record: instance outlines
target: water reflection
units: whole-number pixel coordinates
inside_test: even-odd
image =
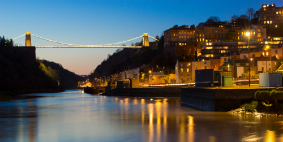
[[[276,140],[275,131],[266,130],[268,131],[266,131],[265,142],[275,142]]]
[[[202,112],[180,106],[180,98],[151,98],[109,97],[98,95],[92,96],[79,91],[70,91],[68,92],[53,94],[36,94],[34,95],[47,96],[38,98],[6,102],[1,102],[0,107],[0,141],[31,141],[29,142],[38,141],[134,141],[157,142],[185,141],[192,142],[205,141],[209,142],[228,141],[261,141],[270,142],[283,140],[283,117],[256,117],[248,115],[239,115],[217,112]]]

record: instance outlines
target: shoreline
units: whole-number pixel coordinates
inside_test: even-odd
[[[5,101],[9,101],[13,99],[19,99],[32,98],[32,96],[27,96],[28,95],[26,94],[39,93],[53,93],[62,92],[66,90],[64,89],[46,89],[42,90],[35,90],[21,91],[5,92],[0,92],[0,102]],[[25,96],[23,95],[27,95]]]

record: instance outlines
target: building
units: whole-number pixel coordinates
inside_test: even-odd
[[[252,41],[246,42],[248,41],[242,42],[243,41],[235,42],[212,42],[202,43],[202,47],[200,59],[221,59],[221,63],[222,65],[225,61],[226,60],[221,58],[228,58],[229,55],[231,60],[238,59],[246,59],[252,57],[262,57],[260,56],[266,57],[271,56],[269,55],[276,56],[277,54],[277,58],[282,57],[283,54],[281,49],[283,46],[283,42],[280,40],[283,39],[283,38],[278,37],[276,38],[269,39],[269,41],[264,39],[263,41]]]
[[[195,42],[195,28],[190,28],[189,26],[185,25],[178,27],[180,26],[176,25],[174,27],[164,31],[164,51],[167,53],[165,54],[167,57],[168,52],[174,57],[180,57],[183,52],[182,49],[186,49],[187,50],[187,54],[192,57],[195,53],[197,50],[197,48],[191,43],[194,42]]]
[[[275,72],[277,65],[276,65],[278,60],[274,57],[261,57],[261,58],[257,60],[257,67],[258,73],[271,72]]]
[[[258,59],[249,60],[251,59],[244,59],[240,60],[234,60],[234,75],[231,77],[238,78],[243,78],[249,75],[249,68],[251,71],[250,73],[251,75],[252,76],[258,72],[257,70],[257,66],[256,61]]]
[[[178,59],[175,66],[175,71],[176,83],[188,83],[193,81],[192,72],[192,62],[178,62]]]
[[[275,4],[262,4],[262,7],[257,11],[259,18],[259,24],[261,25],[265,25],[263,26],[267,28],[274,29],[279,28],[280,24],[281,26],[283,22],[283,6],[281,7],[276,7]]]

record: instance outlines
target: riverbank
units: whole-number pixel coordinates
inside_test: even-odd
[[[25,94],[38,93],[53,93],[62,92],[66,90],[64,89],[46,89],[42,90],[35,90],[21,91],[5,92],[0,92],[0,101],[8,101],[14,99],[20,99],[29,98],[32,96],[28,96]]]

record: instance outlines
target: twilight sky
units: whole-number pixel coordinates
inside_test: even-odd
[[[35,35],[49,39],[66,43],[82,45],[96,45],[114,43],[130,39],[141,35],[147,33],[152,36],[161,35],[163,31],[168,29],[176,25],[197,25],[201,22],[205,22],[210,16],[218,16],[221,21],[230,20],[232,15],[239,15],[244,14],[248,8],[253,8],[257,11],[263,4],[271,4],[275,3],[277,7],[283,6],[283,0],[213,0],[192,1],[186,0],[0,0],[0,36],[4,36],[7,38],[14,38],[19,36],[28,31]],[[103,60],[107,58],[107,54],[112,54],[117,49],[99,49],[95,48],[89,49],[84,48],[80,49],[56,49],[36,49],[37,57],[62,64],[63,67],[77,74],[82,75],[91,73]],[[60,46],[56,44],[32,37],[32,45],[37,46]],[[25,38],[23,37],[13,41],[23,46]],[[139,39],[132,42],[142,41]],[[131,45],[131,42],[126,44]]]

